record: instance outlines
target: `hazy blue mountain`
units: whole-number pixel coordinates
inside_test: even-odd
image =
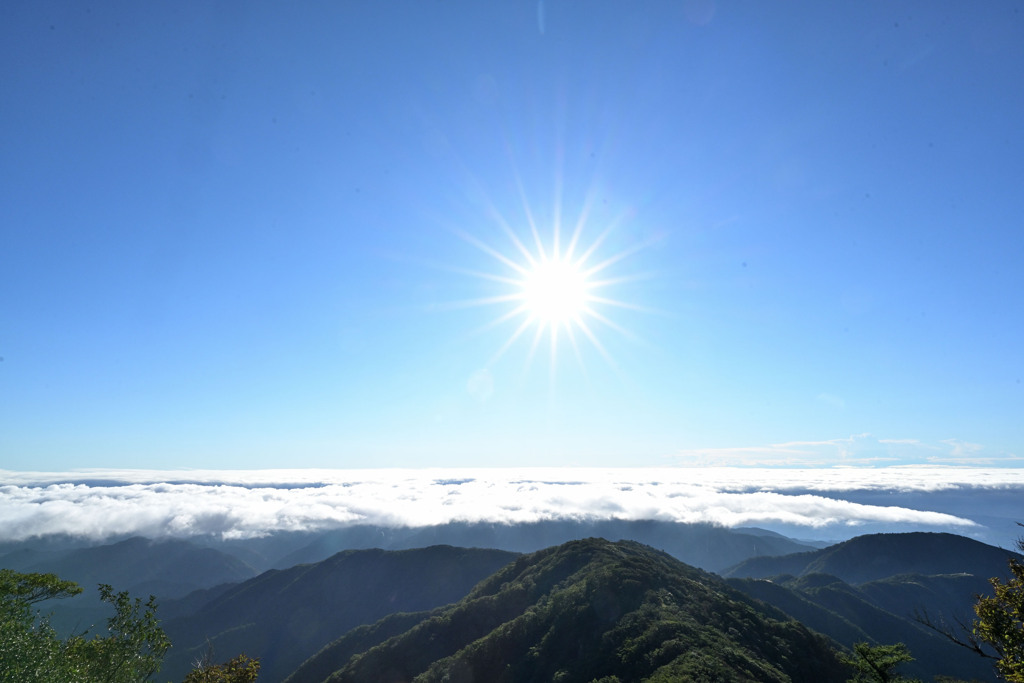
[[[331,644],[296,670],[288,683],[340,682],[445,681],[663,681],[686,680],[729,681],[803,681],[821,683],[846,680],[847,676],[827,641],[774,610],[751,600],[717,577],[687,565],[664,553],[637,543],[587,539],[525,555],[481,583],[460,602],[427,615],[396,615],[372,626],[358,629]]]
[[[531,552],[580,538],[601,537],[610,540],[633,540],[662,549],[686,563],[711,571],[720,572],[748,558],[763,555],[781,555],[816,549],[820,544],[798,542],[773,532],[753,528],[731,529],[703,524],[686,524],[662,521],[586,520],[549,520],[525,524],[457,523],[420,527],[389,527],[358,525],[325,531],[281,532],[255,538],[227,539],[211,536],[194,536],[185,541],[155,540],[156,544],[188,543],[192,548],[205,548],[232,556],[251,571],[250,576],[271,569],[279,569],[321,561],[343,550],[377,548],[391,550],[419,548],[435,545],[494,548],[518,552]],[[99,547],[139,544],[139,539],[133,538],[99,544],[64,536],[49,536],[25,541],[0,544],[0,565],[24,571],[36,566],[58,566],[58,560],[70,552]],[[212,575],[201,582],[202,587],[209,587],[226,580],[245,580]],[[175,554],[168,545],[167,559],[176,561]],[[172,589],[173,595],[181,595],[183,589]]]
[[[787,537],[783,534],[770,530],[754,527],[733,527],[732,531],[739,533],[757,536],[774,538],[796,543],[806,546],[810,549],[820,549],[833,545],[839,541],[810,540]]]
[[[162,598],[183,596],[195,590],[230,582],[242,581],[255,575],[254,569],[233,556],[221,551],[182,540],[152,540],[135,537],[117,543],[65,550],[43,551],[27,548],[0,557],[0,566],[26,572],[56,573],[65,579],[73,580],[90,590],[100,583],[110,584],[117,590],[127,590],[142,597],[153,593]]]
[[[253,568],[231,555],[216,549],[181,540],[156,540],[134,537],[114,543],[78,548],[67,539],[35,539],[0,557],[0,567],[26,572],[55,573],[65,579],[76,581],[85,591],[79,596],[42,605],[45,612],[52,612],[51,624],[62,634],[79,633],[94,627],[103,627],[112,612],[109,606],[100,601],[97,586],[102,583],[111,585],[116,591],[126,591],[142,599],[154,594],[162,605],[174,598],[222,584],[239,582],[255,575]],[[159,616],[166,618],[162,608]]]
[[[48,535],[33,537],[27,540],[9,541],[0,541],[0,566],[8,568],[3,562],[7,561],[8,556],[28,549],[38,552],[62,552],[70,550],[104,544],[110,544],[131,537],[129,536],[107,539],[101,543],[89,538],[64,534],[46,534]]]
[[[593,520],[550,520],[541,522],[518,524],[476,523],[452,523],[434,526],[399,528],[357,526],[312,535],[306,544],[295,548],[276,561],[275,566],[284,567],[321,560],[340,550],[351,548],[405,549],[441,544],[469,547],[495,548],[517,552],[531,552],[577,539],[598,537],[610,540],[632,540],[664,550],[683,562],[710,571],[721,571],[751,557],[794,553],[815,548],[771,532],[753,529],[737,530],[703,524],[686,524],[659,521]],[[281,543],[294,543],[295,539],[281,538]]]
[[[243,652],[261,660],[261,681],[278,681],[331,640],[361,624],[371,623],[391,613],[420,611],[451,603],[465,596],[474,585],[517,557],[513,552],[438,546],[403,551],[347,550],[318,563],[302,565],[283,570],[271,570],[242,583],[203,594],[211,598],[190,614],[167,620],[163,626],[174,645],[160,674],[179,681],[208,647],[219,662]],[[180,602],[168,605],[172,613],[182,613]],[[185,601],[202,602],[191,595]]]
[[[857,584],[903,574],[917,574],[930,575],[964,573],[983,577],[1006,576],[1008,572],[1007,563],[1011,556],[1023,559],[1019,554],[954,534],[914,532],[910,533],[863,535],[820,550],[773,557],[752,557],[723,572],[726,577],[765,578],[787,574],[795,576],[817,573],[835,576],[848,583]]]

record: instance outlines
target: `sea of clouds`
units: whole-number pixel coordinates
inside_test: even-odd
[[[551,520],[657,520],[772,529],[798,538],[836,540],[874,531],[951,531],[1007,547],[1017,538],[1015,521],[1024,521],[1024,469],[918,467],[781,469],[755,468],[652,468],[308,470],[213,471],[85,470],[59,473],[0,471],[0,541],[17,541],[50,534],[67,534],[97,540],[128,535],[187,537],[199,534],[242,539],[284,531],[318,531],[354,525],[421,526],[460,522],[518,523]]]

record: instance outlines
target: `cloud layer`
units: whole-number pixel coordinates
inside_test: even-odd
[[[62,473],[0,472],[0,540],[17,540],[57,533],[101,539],[129,534],[184,537],[210,534],[226,538],[251,537],[279,531],[320,530],[362,524],[389,526],[425,526],[455,521],[513,523],[561,519],[647,519],[796,530],[806,536],[852,536],[860,528],[902,527],[972,533],[984,526],[963,512],[965,495],[972,504],[965,509],[983,512],[986,496],[1024,493],[1024,470],[912,467],[785,470],[724,468],[617,469],[304,470],[194,471],[93,470]]]

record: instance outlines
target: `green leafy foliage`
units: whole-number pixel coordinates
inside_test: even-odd
[[[1009,565],[1013,576],[1004,583],[997,578],[990,579],[995,596],[980,596],[975,606],[976,619],[973,630],[974,638],[989,645],[997,654],[996,669],[1001,677],[1014,683],[1024,683],[1024,564],[1012,558]]]
[[[53,598],[69,597],[80,593],[82,589],[72,582],[63,581],[53,574],[23,574],[4,568],[0,573],[0,681],[15,683],[69,680],[60,670],[63,665],[63,648],[46,618],[37,618],[32,608],[36,603]]]
[[[260,667],[259,660],[251,658],[244,654],[240,654],[227,662],[219,665],[201,665],[187,675],[182,683],[251,683],[256,681]]]
[[[914,661],[904,643],[899,643],[888,645],[872,646],[865,642],[854,644],[852,655],[842,657],[843,661],[854,668],[856,673],[849,683],[921,683],[916,679],[907,678],[895,672],[895,668],[901,664]]]
[[[23,574],[9,570],[0,570],[0,681],[14,683],[133,683],[146,680],[159,669],[164,654],[171,645],[156,620],[156,605],[153,597],[146,602],[131,598],[127,592],[115,593],[109,585],[100,585],[100,598],[114,608],[115,614],[108,620],[106,636],[82,634],[60,639],[46,617],[33,610],[34,605],[45,600],[72,596],[81,592],[81,588],[52,574]]]
[[[44,600],[69,597],[80,594],[82,590],[75,582],[62,580],[56,574],[24,574],[8,569],[0,569],[0,597],[6,606],[19,606],[24,609]]]

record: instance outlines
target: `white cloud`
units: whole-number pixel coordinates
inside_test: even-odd
[[[638,469],[301,470],[219,471],[83,471],[63,473],[0,472],[0,540],[18,540],[45,534],[64,533],[99,539],[126,534],[185,536],[208,533],[228,537],[250,537],[276,531],[317,530],[357,524],[420,526],[455,521],[513,523],[557,519],[650,519],[741,526],[785,525],[813,529],[899,523],[925,529],[970,529],[976,524],[961,514],[901,506],[897,495],[886,505],[853,501],[844,492],[862,491],[920,493],[966,488],[982,493],[987,489],[1024,488],[1024,470],[923,467],[798,469],[678,468]],[[780,449],[800,450],[809,443],[779,444]]]
[[[980,444],[971,443],[956,439],[946,439],[941,442],[945,444],[950,448],[949,456],[953,458],[963,458],[976,456],[985,448]]]

